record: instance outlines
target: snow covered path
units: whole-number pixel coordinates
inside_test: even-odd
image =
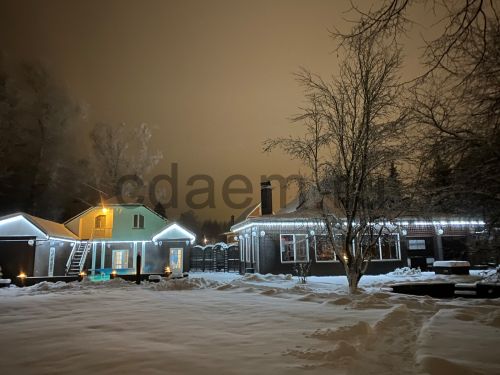
[[[286,277],[253,275],[246,277],[224,274],[198,274],[186,279],[138,286],[117,280],[105,283],[40,284],[31,288],[0,290],[0,338],[2,345],[0,366],[2,374],[81,374],[86,373],[109,374],[200,374],[411,374],[491,374],[500,373],[500,300],[445,300],[390,294],[379,289],[390,277],[365,278],[365,293],[352,297],[344,294],[343,277],[313,278],[305,288]]]

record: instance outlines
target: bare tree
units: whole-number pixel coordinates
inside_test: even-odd
[[[419,140],[424,153],[437,155],[447,163],[451,170],[449,188],[436,192],[431,191],[426,193],[435,194],[439,201],[452,195],[460,197],[453,211],[465,210],[485,215],[490,225],[495,226],[500,220],[500,71],[500,22],[495,30],[487,32],[485,47],[478,43],[470,43],[457,49],[456,56],[460,55],[461,65],[456,67],[454,75],[444,78],[436,74],[431,75],[425,84],[414,88],[413,112],[421,125],[427,127],[427,138]],[[476,37],[482,41],[483,36],[476,29]]]
[[[375,252],[379,238],[391,230],[390,221],[397,215],[404,199],[393,199],[399,195],[388,191],[394,184],[388,183],[384,188],[395,162],[401,162],[405,151],[406,133],[409,122],[408,114],[398,104],[402,98],[403,87],[398,84],[398,72],[401,61],[399,51],[393,44],[390,48],[382,43],[381,38],[353,38],[343,46],[344,56],[340,65],[340,73],[330,83],[304,69],[296,77],[304,88],[308,105],[295,120],[305,126],[305,136],[273,139],[266,141],[264,147],[265,151],[280,148],[293,157],[303,161],[311,173],[303,178],[316,193],[329,241],[338,259],[343,264],[351,293],[356,292],[359,282]]]
[[[448,209],[456,213],[464,212],[484,215],[491,226],[497,225],[500,220],[500,161],[499,157],[500,141],[500,35],[499,2],[494,0],[389,0],[367,11],[353,5],[353,10],[359,17],[353,29],[347,33],[335,32],[345,44],[354,38],[371,38],[375,35],[400,41],[412,23],[410,10],[417,7],[433,8],[436,19],[441,16],[436,27],[441,27],[440,34],[432,40],[424,41],[426,46],[422,59],[427,68],[424,74],[414,81],[414,100],[407,103],[421,126],[420,134],[425,134],[420,140],[423,169],[432,170],[431,163],[439,158],[450,168],[449,185],[421,192],[427,202],[446,202],[445,207],[437,205],[432,208],[439,210]]]
[[[130,129],[123,123],[115,126],[101,123],[96,125],[90,134],[92,144],[96,176],[96,181],[98,189],[111,196],[117,192],[119,180],[126,175],[131,175],[136,176],[142,179],[159,163],[163,156],[160,151],[151,152],[150,145],[152,134],[152,130],[147,124],[143,123],[136,128]]]
[[[371,38],[375,36],[382,38],[390,38],[397,41],[405,37],[407,32],[416,21],[409,16],[413,8],[423,7],[433,14],[436,20],[435,27],[443,29],[440,34],[432,40],[423,40],[425,48],[422,61],[429,67],[421,78],[426,76],[436,70],[453,74],[462,69],[462,54],[465,46],[473,44],[479,52],[479,56],[483,56],[488,46],[487,33],[497,28],[499,18],[497,12],[498,4],[497,0],[386,0],[368,10],[364,10],[351,1],[351,10],[358,18],[353,28],[347,33],[337,30],[332,33],[340,38],[344,44],[355,38]],[[480,57],[468,72],[472,73],[481,63]]]

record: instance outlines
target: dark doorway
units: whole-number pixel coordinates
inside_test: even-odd
[[[466,237],[442,237],[443,254],[444,260],[468,260],[467,252]]]

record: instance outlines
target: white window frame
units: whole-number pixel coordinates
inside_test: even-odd
[[[310,261],[309,252],[309,239],[307,234],[289,234],[284,233],[280,234],[280,257],[281,263],[286,264],[302,263],[306,263]],[[284,261],[283,258],[283,236],[293,236],[293,248],[294,260],[292,261]],[[306,260],[297,261],[297,241],[296,236],[305,237],[306,245]]]
[[[387,234],[387,235],[396,237],[395,238],[395,242],[396,248],[397,258],[389,258],[383,259],[382,256],[382,243],[381,245],[382,237],[383,235],[378,238],[378,245],[379,259],[372,259],[372,261],[382,261],[380,262],[387,261],[399,261],[402,259],[401,258],[400,237],[398,233],[391,233]]]
[[[129,250],[127,249],[120,249],[118,250],[112,250],[112,266],[113,270],[120,269],[126,269],[128,268]],[[122,260],[121,267],[117,267],[117,265],[116,258],[119,253],[123,255],[121,255]]]
[[[144,229],[145,225],[145,220],[144,215],[140,214],[134,214],[133,217],[133,229]],[[141,217],[142,219],[142,227],[141,224]]]
[[[398,233],[385,233],[387,234],[382,234],[377,240],[378,254],[378,258],[373,258],[370,260],[376,262],[393,261],[401,261],[401,252],[400,241],[400,237]],[[381,243],[383,235],[387,235],[396,237],[395,241],[396,247],[397,258],[391,258],[383,259],[382,256],[382,248]],[[353,248],[355,251],[355,244],[353,240]]]

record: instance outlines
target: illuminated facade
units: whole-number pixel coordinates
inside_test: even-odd
[[[137,254],[141,255],[141,273],[162,274],[167,266],[175,273],[181,273],[188,270],[190,249],[195,239],[194,234],[176,223],[170,223],[164,218],[145,206],[137,204],[111,204],[104,207],[100,206],[90,208],[62,224],[46,220],[23,213],[17,213],[0,218],[0,264],[4,270],[4,277],[13,278],[23,271],[28,276],[48,277],[65,276],[74,276],[83,271],[92,275],[109,275],[113,270],[118,274],[132,274],[136,272]]]
[[[256,208],[232,227],[229,237],[239,242],[240,252],[241,272],[255,272],[266,274],[292,273],[296,263],[311,263],[311,275],[335,275],[344,273],[343,267],[334,252],[333,247],[327,237],[322,212],[314,208],[298,208],[297,201],[276,214],[271,211],[272,202],[263,188],[260,211]],[[445,217],[427,219],[412,217],[406,217],[391,222],[371,223],[374,227],[383,228],[383,234],[376,243],[373,251],[374,255],[367,270],[368,274],[378,274],[390,272],[399,267],[409,266],[426,270],[436,260],[468,260],[468,248],[472,241],[484,236],[485,224],[482,220]],[[344,243],[340,229],[336,248],[342,248]],[[337,225],[345,225],[340,218]]]

